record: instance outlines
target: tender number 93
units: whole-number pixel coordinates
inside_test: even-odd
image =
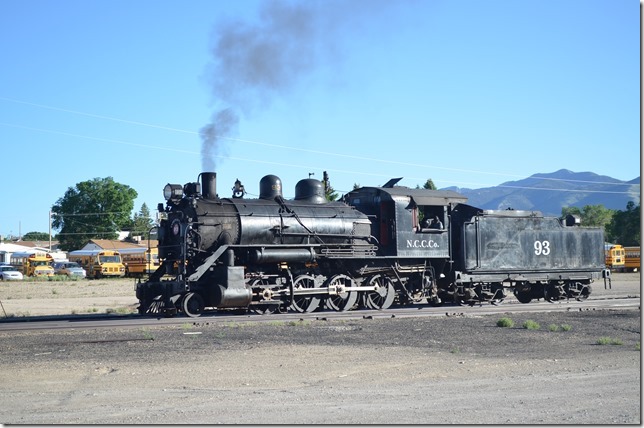
[[[534,245],[535,255],[539,256],[540,255],[548,255],[550,252],[550,245],[549,241],[545,240],[546,241],[535,241]]]

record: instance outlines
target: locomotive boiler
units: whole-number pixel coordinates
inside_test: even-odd
[[[341,201],[327,202],[322,182],[309,178],[296,183],[294,200],[283,198],[281,180],[276,175],[266,175],[259,183],[259,198],[245,198],[241,183],[237,182],[231,198],[220,198],[217,193],[217,178],[215,172],[203,172],[199,181],[183,185],[169,184],[164,188],[165,205],[159,204],[158,248],[161,266],[144,282],[137,284],[140,313],[200,315],[206,308],[264,313],[279,311],[309,312],[324,308],[339,311],[357,308],[386,309],[392,305],[426,302],[436,305],[446,302],[469,304],[484,302],[500,303],[512,291],[522,303],[541,298],[551,301],[567,298],[585,299],[591,294],[590,284],[596,279],[609,276],[603,265],[603,232],[596,228],[581,228],[574,217],[564,221],[531,211],[487,211],[466,205],[467,198],[455,192],[409,188],[395,185],[401,179],[393,179],[381,187],[362,187],[345,194]]]

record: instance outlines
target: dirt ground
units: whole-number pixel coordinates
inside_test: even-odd
[[[639,309],[598,311],[507,314],[516,324],[510,328],[496,327],[499,316],[366,319],[335,321],[244,323],[191,323],[172,326],[20,332],[0,332],[0,424],[474,424],[641,424],[641,315]],[[71,284],[0,284],[0,299],[6,309],[33,315],[52,311],[82,312],[130,310],[135,305],[133,280]],[[616,274],[611,291],[595,285],[594,295],[640,295],[640,274]],[[527,320],[541,325],[534,331],[522,327]]]
[[[5,312],[0,312],[0,317],[28,317],[46,315],[59,315],[105,313],[117,313],[124,314],[136,312],[138,301],[135,296],[135,279],[82,279],[65,281],[8,281],[0,282],[0,301]]]

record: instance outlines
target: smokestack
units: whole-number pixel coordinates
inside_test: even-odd
[[[202,190],[202,197],[205,199],[217,199],[216,182],[216,172],[201,172]]]

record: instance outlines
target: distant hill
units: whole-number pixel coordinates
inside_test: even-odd
[[[640,176],[627,182],[589,172],[582,172],[578,173],[563,169],[552,173],[542,174],[535,174],[525,179],[507,182],[495,187],[476,189],[450,187],[440,190],[452,190],[469,197],[468,204],[485,209],[504,209],[511,208],[519,210],[535,210],[547,215],[560,216],[562,207],[574,206],[581,208],[587,205],[603,205],[607,208],[624,211],[628,202],[633,201],[636,205],[640,203]]]

